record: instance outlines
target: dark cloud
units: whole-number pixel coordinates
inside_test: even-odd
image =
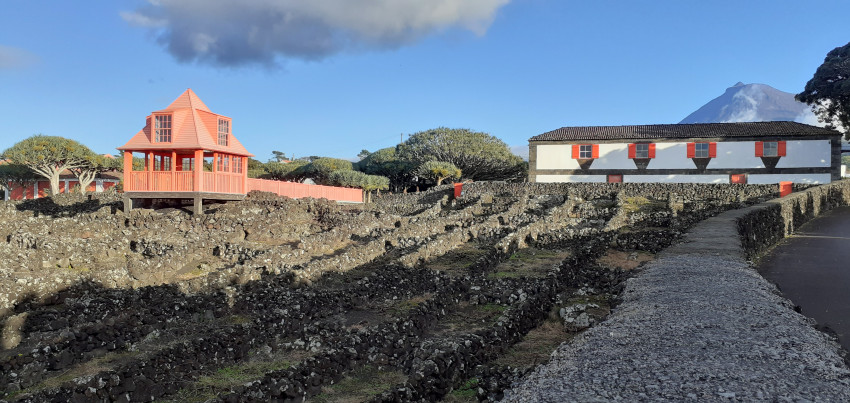
[[[451,27],[459,27],[483,35],[492,21],[496,11],[511,0],[246,0],[238,1],[216,0],[150,0],[148,5],[135,11],[122,13],[122,17],[130,23],[151,29],[156,33],[159,42],[178,60],[184,62],[200,62],[220,66],[266,65],[273,66],[278,57],[311,60],[319,60],[344,50],[363,48],[372,49],[393,49],[409,44],[429,34]]]

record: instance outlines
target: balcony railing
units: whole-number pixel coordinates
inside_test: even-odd
[[[125,191],[142,192],[199,192],[222,193],[232,193],[239,194],[243,193],[242,185],[243,181],[243,174],[216,172],[203,172],[202,188],[195,188],[194,171],[152,171],[154,172],[144,171],[142,172],[131,172],[125,177],[124,186]]]

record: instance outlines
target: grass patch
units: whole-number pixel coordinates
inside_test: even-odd
[[[394,316],[401,317],[408,315],[412,310],[416,308],[421,304],[431,298],[430,292],[425,294],[408,299],[400,301],[394,304],[388,308],[389,313]]]
[[[536,328],[531,330],[521,341],[510,348],[501,356],[494,361],[495,365],[510,366],[520,368],[526,368],[536,366],[548,361],[552,352],[561,344],[572,339],[574,335],[566,330],[558,314],[558,309],[556,306],[549,314],[544,322]]]
[[[605,254],[597,260],[597,263],[602,266],[614,269],[617,268],[624,270],[632,270],[642,265],[655,259],[655,255],[651,253],[643,251],[623,251],[612,249],[608,249]]]
[[[505,261],[496,267],[495,271],[488,274],[488,277],[492,279],[513,278],[523,278],[527,277],[536,278],[545,277],[555,264],[557,265],[570,255],[570,251],[554,249],[522,248],[516,251]]]
[[[406,376],[399,371],[380,370],[374,366],[369,365],[358,368],[347,375],[337,384],[326,386],[322,388],[323,392],[307,401],[320,403],[343,402],[360,402],[365,401],[374,396],[405,380]]]
[[[454,274],[463,275],[467,273],[469,268],[480,258],[489,253],[489,248],[479,245],[474,242],[469,242],[444,254],[444,255],[437,257],[427,263],[427,266],[431,269],[446,272],[450,274]]]
[[[479,382],[478,378],[471,378],[459,387],[453,390],[450,394],[445,397],[444,402],[458,403],[465,402],[478,402],[478,388]]]
[[[255,380],[261,379],[267,373],[286,369],[306,357],[309,353],[296,350],[287,352],[266,360],[254,360],[218,369],[214,372],[200,377],[194,382],[181,389],[170,401],[175,402],[197,403],[207,401],[216,397],[220,394],[228,391],[233,387]]]
[[[137,351],[132,352],[126,351],[109,353],[99,357],[94,358],[84,363],[75,366],[54,376],[50,377],[35,385],[22,390],[11,393],[5,397],[10,400],[47,389],[55,389],[59,387],[63,384],[78,378],[89,376],[117,367],[121,363],[126,362],[142,354]]]
[[[437,334],[461,332],[468,332],[483,328],[492,324],[507,308],[504,306],[496,304],[475,305],[468,302],[461,302],[431,329]]]
[[[484,304],[482,305],[476,305],[477,309],[488,313],[500,313],[504,312],[507,308],[504,306],[496,304]]]
[[[654,201],[642,196],[637,196],[633,197],[624,197],[621,208],[628,213],[645,212],[660,211],[666,209],[666,203],[658,201]]]

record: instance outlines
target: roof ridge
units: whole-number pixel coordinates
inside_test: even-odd
[[[791,135],[813,135],[817,134],[840,135],[837,131],[792,121],[768,121],[764,122],[695,123],[606,126],[583,126],[563,127],[532,137],[530,141],[552,140],[609,139],[651,139],[674,138],[727,137],[749,137]]]

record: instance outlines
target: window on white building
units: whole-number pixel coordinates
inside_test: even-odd
[[[639,144],[635,144],[635,158],[640,159],[645,159],[649,158],[649,148],[650,148],[648,143],[637,143]]]
[[[776,142],[764,142],[763,145],[763,154],[761,154],[765,157],[774,157],[778,156],[778,143]]]
[[[589,159],[593,158],[592,151],[592,145],[580,145],[579,152],[579,158],[584,159]]]
[[[697,158],[708,158],[710,157],[710,153],[709,148],[710,147],[709,143],[696,143],[695,146],[695,152],[694,157]]]

